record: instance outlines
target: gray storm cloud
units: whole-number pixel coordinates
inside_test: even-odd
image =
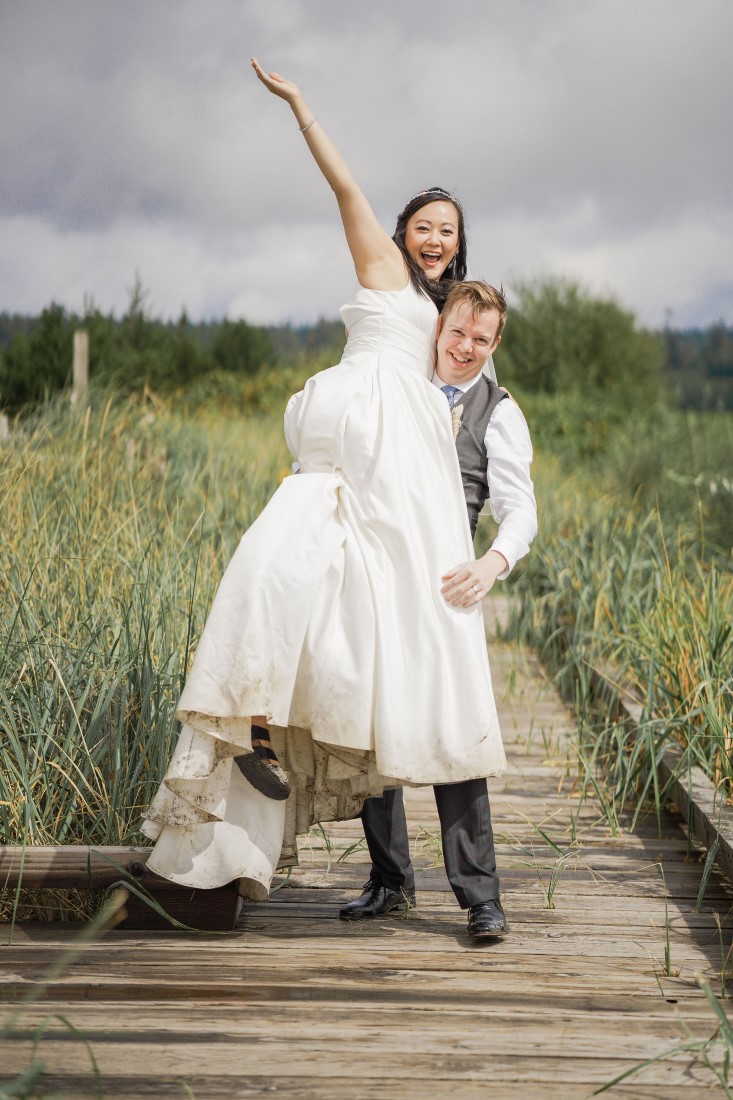
[[[680,325],[733,317],[731,154],[726,127],[732,80],[727,55],[733,17],[726,1],[552,0],[507,4],[467,0],[451,7],[434,2],[339,4],[318,0],[127,1],[124,5],[90,0],[5,2],[0,5],[0,89],[5,107],[0,116],[0,309],[35,311],[53,298],[78,309],[86,293],[104,308],[122,309],[136,269],[150,289],[155,310],[173,316],[184,303],[193,315],[243,314],[256,322],[334,315],[354,279],[332,197],[309,159],[289,110],[257,84],[247,64],[250,53],[297,81],[342,151],[386,226],[410,194],[435,182],[457,190],[469,214],[471,270],[504,283],[539,272],[568,274],[615,295],[650,324],[660,324],[667,308]]]

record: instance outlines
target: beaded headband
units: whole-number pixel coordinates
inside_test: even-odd
[[[458,208],[462,210],[462,206],[458,199],[445,189],[437,187],[433,187],[419,192],[409,201],[411,202],[420,197],[432,194],[440,195],[455,204]]]

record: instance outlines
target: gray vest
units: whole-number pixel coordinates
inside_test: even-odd
[[[479,515],[489,495],[487,471],[488,456],[485,444],[485,437],[489,421],[498,403],[509,395],[487,376],[482,374],[468,392],[456,398],[456,405],[463,405],[462,421],[456,440],[456,444],[472,537],[475,533]]]

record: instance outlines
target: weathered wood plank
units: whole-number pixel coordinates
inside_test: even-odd
[[[408,1027],[414,1036],[411,1048],[423,1058],[458,1055],[468,1071],[472,1059],[487,1055],[485,1033],[490,1028],[492,1056],[515,1057],[541,1051],[569,1057],[580,1079],[597,1055],[597,1041],[586,1022],[565,1014],[507,1021],[499,1013],[479,1014],[473,1027],[466,1016],[454,1019],[448,1012],[441,1017],[404,1006],[398,1012],[363,1008],[355,1014],[321,1004],[304,1034],[302,1005],[281,1006],[269,1003],[266,1021],[261,1018],[262,1005],[237,1009],[230,1005],[217,1026],[199,1021],[197,1026],[184,1014],[167,1019],[165,1028],[149,1017],[142,1017],[140,1026],[115,1022],[114,1028],[95,1026],[95,1022],[81,1020],[85,1035],[99,1058],[107,1050],[111,1065],[120,1073],[119,1051],[173,1049],[184,1059],[191,1048],[206,1046],[218,1049],[220,1062],[234,1062],[243,1047],[247,1049],[247,1069],[266,1068],[275,1045],[290,1059],[329,1050],[336,1061],[352,1056],[356,1067],[370,1061],[369,1047],[379,1046],[381,1060],[389,1060],[405,1053],[404,1029]],[[616,1063],[643,1061],[652,1053],[669,1051],[688,1037],[678,1020],[617,1020],[613,1017],[600,1018],[599,1024],[613,1041]],[[63,1053],[79,1041],[60,1024],[51,1024],[45,1034],[44,1049],[49,1057],[57,1052],[63,1060]],[[36,1011],[29,1014],[29,1027],[16,1033],[16,1043],[32,1040],[44,1018]],[[712,1031],[707,1021],[694,1020],[690,1029],[695,1038],[708,1038]],[[146,1066],[128,1070],[129,1075],[145,1076]]]
[[[377,1071],[383,1080],[399,1081],[405,1074],[406,1043],[404,1033],[397,1050],[382,1051],[378,1032],[375,1040],[380,1044],[378,1071],[375,1066],[375,1046],[365,1049],[363,1036],[343,1045],[330,1036],[323,1042],[288,1036],[250,1037],[244,1034],[234,1042],[196,1041],[187,1036],[184,1041],[145,1042],[137,1047],[108,1040],[94,1042],[93,1050],[103,1076],[145,1079],[151,1075],[184,1079],[199,1072],[202,1066],[216,1067],[217,1075],[234,1083],[244,1076],[288,1075],[349,1078],[351,1095],[359,1098],[361,1081],[373,1079]],[[470,1081],[492,1082],[495,1093],[498,1081],[546,1083],[555,1087],[559,1080],[596,1087],[609,1081],[629,1065],[629,1059],[600,1056],[596,1050],[587,1057],[575,1057],[570,1041],[549,1057],[543,1035],[524,1042],[517,1028],[511,1051],[498,1050],[483,1032],[474,1042],[452,1040],[436,1051],[413,1050],[424,1078],[450,1083],[455,1090]],[[687,1056],[677,1056],[649,1067],[642,1079],[663,1088],[686,1084],[689,1089],[709,1087],[710,1073]],[[64,1038],[44,1040],[43,1052],[51,1073],[77,1073],[85,1051],[66,1033]],[[18,1073],[28,1061],[32,1048],[31,1040],[15,1041],[4,1062],[5,1073]],[[664,1039],[641,1056],[665,1052],[675,1042]],[[662,1090],[657,1100],[668,1095]]]
[[[340,1100],[353,1094],[353,1078],[288,1077],[247,1075],[237,1079],[234,1094],[231,1078],[220,1078],[202,1075],[186,1079],[186,1083],[195,1097],[210,1100],[231,1100],[234,1095],[239,1100],[262,1096],[266,1091],[285,1096],[290,1100]],[[108,1074],[105,1078],[105,1100],[142,1100],[151,1096],[158,1100],[183,1100],[181,1078],[157,1078],[149,1080],[110,1078]],[[451,1082],[413,1074],[399,1083],[399,1097],[408,1100],[425,1100],[425,1096],[454,1099],[459,1096],[464,1100],[485,1100],[486,1082],[463,1082],[459,1095]],[[589,1086],[566,1084],[559,1088],[548,1082],[537,1084],[502,1085],[501,1100],[589,1100]],[[61,1092],[78,1100],[99,1096],[88,1078],[50,1075],[44,1078],[49,1093]],[[612,1100],[624,1097],[633,1100],[659,1100],[661,1094],[657,1086],[638,1083],[628,1086],[620,1085],[607,1094]],[[377,1076],[373,1080],[359,1080],[359,1100],[385,1100],[384,1082]],[[690,1089],[685,1086],[665,1085],[664,1100],[690,1100]],[[705,1092],[704,1096],[715,1100],[716,1093]]]
[[[186,1077],[186,1083],[196,1099],[219,1100],[248,1100],[269,1093],[285,1096],[290,1100],[340,1100],[355,1095],[353,1077],[289,1076],[270,1075],[260,1076],[247,1073],[237,1078],[235,1087],[230,1077],[199,1075]],[[486,1096],[486,1081],[463,1081],[460,1094],[452,1082],[425,1075],[419,1070],[413,1070],[399,1081],[399,1100],[425,1100],[426,1095],[439,1100],[460,1096],[463,1100],[483,1100]],[[181,1077],[138,1079],[122,1079],[106,1074],[104,1100],[183,1100]],[[520,1084],[501,1083],[500,1100],[589,1100],[589,1087],[584,1084],[561,1084],[524,1082]],[[89,1078],[70,1075],[50,1075],[43,1080],[49,1093],[61,1092],[79,1099],[99,1096]],[[628,1098],[632,1100],[661,1100],[658,1086],[636,1083],[616,1087],[607,1094],[610,1098]],[[359,1079],[358,1100],[385,1100],[385,1081],[377,1074],[371,1079]],[[665,1084],[664,1100],[691,1100],[690,1086]],[[703,1095],[715,1100],[715,1093],[706,1091]]]
[[[359,1024],[344,1016],[342,998],[320,1000],[317,1030],[309,1029],[308,1037],[360,1033],[366,1028],[391,1027],[398,1042],[401,1026],[409,1022],[427,1035],[440,1030],[441,1038],[454,1034],[461,1039],[473,1017],[483,1025],[495,1022],[494,1035],[508,1035],[512,1025],[506,1015],[508,1007],[524,1027],[568,1030],[585,1030],[577,1050],[578,1056],[595,1051],[593,1032],[587,1029],[587,1005],[592,1005],[598,1027],[615,1030],[627,1037],[633,1032],[634,1043],[641,1036],[663,1038],[673,1032],[673,1037],[684,1033],[677,1009],[658,995],[654,1003],[648,998],[628,998],[602,1001],[588,998],[577,1008],[564,1002],[559,1014],[557,1001],[533,999],[531,1004],[509,991],[494,1000],[486,997],[474,1008],[457,997],[440,999],[437,985],[430,1000],[412,990],[412,999],[383,1005],[373,997],[362,1001],[359,1013],[352,1014]],[[297,1030],[302,1017],[302,997],[282,997],[268,1000],[268,1011],[263,1019],[261,996],[244,996],[236,1003],[230,1003],[224,1015],[212,1010],[211,1003],[192,1004],[184,998],[178,1001],[146,999],[142,1004],[94,1001],[75,1007],[75,1022],[91,1038],[94,1032],[104,1036],[113,1031],[118,1041],[140,1035],[163,1036],[172,1031],[222,1040],[231,1025],[266,1035],[268,1023]],[[24,1026],[28,1031],[54,1011],[54,1001],[41,1000],[29,1010]],[[703,1035],[711,1033],[711,1016],[698,1001],[699,1012],[695,1013],[692,1004],[687,1004],[685,1022],[696,1021]],[[114,1027],[110,1025],[110,1009],[114,1005]]]
[[[23,847],[0,845],[0,881],[6,887],[14,888],[22,878],[23,886],[32,889],[48,888],[91,889],[106,888],[126,877],[146,886],[159,884],[164,889],[173,886],[147,870],[146,864],[151,851],[151,847],[110,846],[103,849],[84,845],[42,846]]]
[[[272,952],[260,966],[241,959],[234,963],[203,967],[199,972],[194,967],[180,967],[180,974],[172,978],[169,968],[162,967],[145,978],[124,972],[124,968],[105,974],[103,967],[73,973],[53,981],[49,986],[30,970],[8,973],[4,987],[9,1001],[41,983],[49,999],[90,999],[111,1002],[116,999],[186,1000],[186,992],[207,1002],[218,997],[238,996],[241,990],[260,984],[262,998],[278,999],[277,989],[298,980],[305,1000],[313,990],[326,990],[337,1000],[341,984],[363,990],[366,997],[375,989],[380,990],[385,1005],[393,999],[403,1000],[403,990],[443,988],[446,1002],[469,988],[482,1002],[516,984],[520,959],[516,955],[497,960],[474,976],[466,967],[459,969],[426,965],[410,958],[410,966],[401,968],[394,962],[379,968],[357,959],[329,969],[326,960],[306,960],[291,979],[289,970],[276,980],[272,975],[276,965]],[[593,990],[627,996],[647,996],[662,999],[660,988],[674,1002],[691,994],[700,999],[694,977],[698,969],[686,968],[673,978],[664,978],[661,966],[640,972],[638,965],[615,968],[611,976],[607,962],[579,957],[574,965],[565,959],[556,967],[533,968],[533,980],[520,984],[527,996],[543,999],[553,980],[571,995],[583,987],[589,996]]]

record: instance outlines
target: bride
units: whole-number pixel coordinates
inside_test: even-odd
[[[296,85],[252,62],[262,85],[289,104],[310,151],[336,197],[359,285],[351,302],[340,310],[349,335],[341,363],[312,377],[287,406],[284,433],[301,472],[286,479],[242,540],[220,584],[176,713],[183,725],[166,777],[148,812],[142,831],[157,843],[147,866],[172,881],[207,889],[239,878],[246,896],[264,898],[281,855],[313,822],[356,817],[365,797],[380,793],[385,786],[452,783],[501,773],[505,765],[489,671],[480,601],[484,593],[466,585],[447,602],[441,594],[441,577],[473,554],[449,410],[441,391],[431,384],[438,308],[453,278],[465,276],[465,238],[460,204],[440,188],[421,193],[406,205],[393,240],[382,228],[339,153],[309,109]]]

